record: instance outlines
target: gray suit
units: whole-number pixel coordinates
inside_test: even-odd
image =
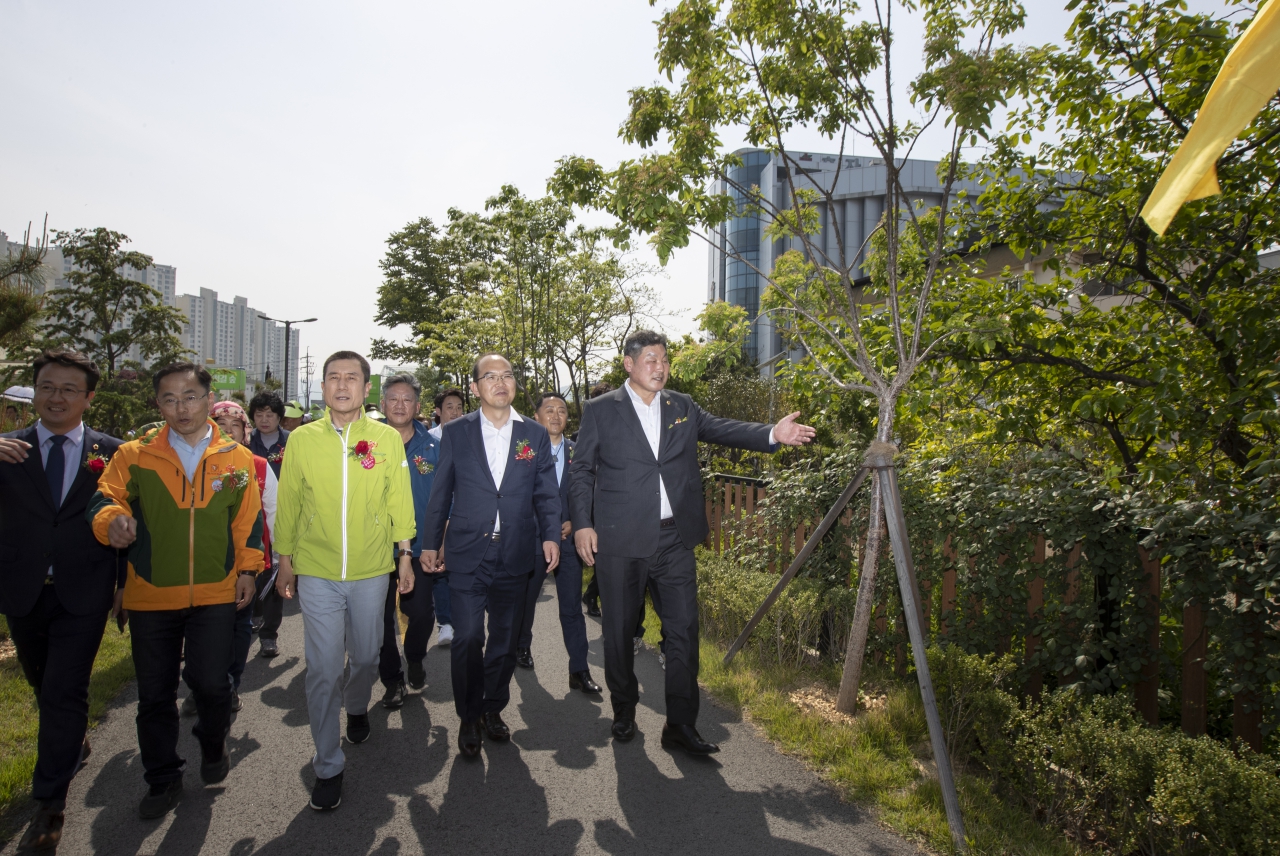
[[[647,585],[663,625],[667,658],[666,689],[668,720],[674,724],[694,725],[698,712],[698,636],[696,570],[693,549],[708,535],[704,495],[697,455],[699,441],[765,452],[775,449],[768,442],[771,426],[720,418],[706,413],[687,395],[662,390],[659,449],[655,457],[625,386],[586,403],[570,474],[570,507],[574,531],[593,527],[598,541],[596,576],[600,583],[607,680],[616,717],[632,717],[640,695],[634,674],[632,638]],[[672,507],[673,519],[662,525],[659,477]]]

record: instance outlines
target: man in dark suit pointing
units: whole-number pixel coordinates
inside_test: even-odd
[[[723,419],[706,413],[686,395],[663,390],[670,370],[664,335],[642,330],[631,334],[625,342],[623,365],[630,379],[619,389],[586,403],[571,470],[570,498],[576,549],[584,564],[594,564],[600,584],[607,681],[614,713],[612,733],[618,741],[629,741],[635,734],[634,716],[640,693],[634,671],[632,637],[647,584],[651,589],[665,635],[667,720],[662,733],[662,745],[702,756],[718,751],[718,746],[703,740],[696,730],[699,696],[697,681],[699,652],[695,548],[709,532],[696,448],[699,441],[764,452],[774,451],[778,445],[801,445],[813,439],[814,429],[795,422],[798,413],[789,414],[774,426]]]
[[[84,426],[82,418],[94,397],[99,374],[96,365],[81,353],[59,349],[45,352],[34,362],[34,407],[41,416],[35,426],[2,435],[0,449],[0,610],[6,617],[23,673],[35,692],[39,713],[37,757],[31,795],[40,807],[18,847],[17,853],[54,853],[60,838],[67,789],[88,751],[86,736],[91,670],[110,610],[120,610],[117,588],[122,592],[124,567],[115,550],[96,541],[85,512],[98,486],[98,478],[121,442]]]
[[[461,720],[458,743],[461,754],[474,758],[481,746],[481,729],[493,741],[506,741],[511,734],[500,714],[509,701],[509,684],[515,668],[515,647],[522,620],[527,582],[534,571],[534,555],[529,546],[538,540],[549,571],[558,566],[561,525],[559,491],[546,428],[514,412],[515,378],[510,362],[499,354],[481,356],[473,366],[471,390],[481,401],[480,409],[446,424],[425,519],[420,560],[425,572],[435,573],[439,551],[447,536],[447,557],[454,638],[451,648],[451,671],[456,710]]]

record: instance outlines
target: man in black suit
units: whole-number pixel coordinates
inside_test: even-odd
[[[455,636],[451,648],[451,670],[456,709],[461,721],[458,744],[463,756],[476,757],[481,746],[481,728],[493,741],[505,741],[511,734],[500,714],[509,701],[509,683],[515,667],[515,645],[523,615],[526,587],[535,566],[530,544],[541,539],[543,557],[552,571],[559,562],[561,522],[559,492],[546,429],[511,409],[516,383],[510,362],[499,354],[481,356],[473,366],[471,392],[482,402],[479,410],[444,425],[440,455],[425,518],[420,561],[425,572],[434,573],[446,530],[451,604]]]
[[[695,548],[709,532],[696,447],[699,441],[764,452],[774,451],[778,444],[799,445],[811,441],[815,431],[794,421],[799,413],[790,414],[774,426],[723,419],[706,413],[686,395],[663,390],[670,370],[664,335],[642,330],[631,334],[624,344],[624,367],[630,379],[619,389],[586,403],[571,472],[570,496],[575,545],[582,562],[595,565],[601,593],[607,683],[614,711],[613,736],[624,743],[635,735],[634,716],[640,693],[633,669],[633,634],[646,586],[651,590],[665,636],[667,721],[662,732],[662,745],[702,756],[719,750],[716,745],[702,740],[695,727],[700,697],[697,682],[699,652]]]
[[[18,847],[17,853],[54,853],[59,842],[68,785],[88,753],[87,729],[90,675],[109,613],[119,611],[124,567],[116,551],[97,542],[85,513],[97,487],[98,476],[121,442],[84,426],[82,418],[94,397],[99,375],[97,366],[81,353],[61,349],[44,352],[34,363],[34,406],[40,417],[36,425],[0,436],[0,611],[5,615],[21,667],[37,698],[39,713],[38,752],[31,793],[40,806]]]
[[[592,680],[587,661],[588,645],[585,620],[579,603],[579,596],[582,590],[582,568],[572,544],[569,505],[569,468],[573,458],[575,443],[563,435],[568,419],[567,403],[558,392],[548,392],[540,396],[535,403],[535,420],[548,431],[561,505],[560,564],[554,572],[563,640],[569,659],[569,688],[589,694],[600,694],[602,689]],[[540,554],[540,545],[534,544],[537,567],[528,584],[524,615],[516,649],[517,666],[532,669],[534,665],[531,652],[532,631],[537,601],[548,573],[548,569]]]

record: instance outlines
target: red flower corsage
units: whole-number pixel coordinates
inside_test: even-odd
[[[96,453],[91,453],[86,456],[84,465],[93,475],[99,476],[104,472],[108,462],[108,459]]]
[[[520,461],[533,461],[535,454],[526,439],[517,441],[515,460]]]
[[[374,448],[375,450],[378,443],[365,440],[359,440],[349,452],[349,456],[358,460],[364,469],[370,470],[375,466],[377,462],[373,455]]]
[[[266,456],[266,460],[270,463],[282,463],[284,456],[284,450],[282,449],[271,453]]]
[[[434,470],[434,466],[426,461],[420,454],[413,457],[413,462],[418,472],[424,475],[429,474]]]

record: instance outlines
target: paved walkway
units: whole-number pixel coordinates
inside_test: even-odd
[[[485,743],[480,760],[459,758],[446,650],[433,647],[426,660],[428,687],[395,712],[378,705],[382,686],[375,686],[371,740],[358,746],[344,745],[347,761],[342,806],[326,815],[308,809],[312,751],[305,705],[301,617],[290,603],[281,633],[281,656],[271,661],[251,658],[242,686],[244,706],[231,726],[231,774],[220,786],[202,787],[198,777],[199,748],[185,719],[180,750],[188,760],[185,795],[175,812],[160,821],[141,821],[135,811],[144,790],[134,728],[135,690],[128,688],[92,736],[94,754],[71,788],[61,853],[106,856],[214,854],[280,856],[372,854],[695,854],[699,856],[807,856],[811,854],[917,854],[916,847],[882,830],[860,809],[842,802],[798,761],[781,754],[736,715],[704,699],[699,727],[705,738],[721,743],[722,752],[710,760],[670,754],[660,746],[663,671],[651,651],[636,659],[643,694],[636,739],[625,745],[610,741],[608,703],[570,690],[552,586],[547,586],[538,606],[534,648],[536,671],[516,670],[512,702],[504,715],[514,734],[510,744]],[[593,675],[603,685],[603,660],[598,620],[588,618]]]

